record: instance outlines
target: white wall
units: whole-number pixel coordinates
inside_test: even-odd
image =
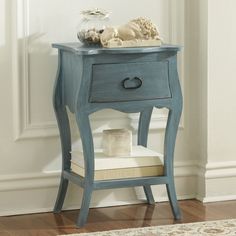
[[[53,206],[59,181],[61,162],[60,145],[57,127],[51,103],[52,90],[57,66],[57,52],[51,49],[51,43],[56,42],[76,41],[76,26],[80,19],[79,14],[81,10],[93,6],[97,6],[96,1],[82,1],[72,0],[69,5],[67,0],[44,1],[26,0],[0,0],[0,72],[2,84],[0,91],[2,112],[1,116],[0,151],[1,164],[0,169],[0,203],[1,215],[15,214],[51,210]],[[162,36],[166,42],[184,44],[184,1],[168,0],[130,1],[127,7],[127,1],[117,2],[105,0],[99,2],[99,6],[112,12],[111,16],[113,24],[120,24],[139,16],[147,16],[157,24]],[[192,198],[195,194],[196,170],[194,161],[189,158],[189,139],[191,135],[189,117],[189,104],[185,109],[178,138],[176,150],[176,181],[179,198]],[[101,129],[124,127],[132,128],[136,139],[137,115],[128,115],[111,111],[104,111],[92,116],[92,125],[95,136],[95,146],[100,146]],[[131,189],[98,191],[93,194],[92,206],[104,206],[139,202],[143,197],[143,193],[139,188]],[[166,121],[166,112],[159,111],[154,113],[149,140],[149,146],[154,149],[162,151],[164,129]],[[71,184],[64,208],[79,208],[80,198],[81,189]],[[184,85],[184,50],[179,56],[179,69],[181,77],[181,82],[185,93],[187,89]],[[166,200],[166,194],[164,188],[154,187],[155,192],[158,200]],[[74,146],[80,146],[76,130],[73,134]],[[71,117],[74,131],[76,127]],[[185,100],[188,100],[188,93]]]
[[[176,43],[185,46],[179,55],[179,69],[184,98],[184,110],[177,139],[175,161],[175,173],[178,198],[183,199],[196,197],[204,201],[210,201],[236,199],[236,189],[231,187],[236,185],[236,156],[234,132],[236,128],[235,118],[236,112],[234,98],[236,84],[234,79],[236,30],[234,26],[236,4],[235,0],[173,0],[119,1],[100,0],[99,6],[112,12],[111,17],[114,24],[120,24],[132,18],[139,16],[148,16],[157,24],[162,36],[166,42]],[[95,0],[85,1],[71,0],[69,5],[67,0],[38,1],[34,0],[0,0],[0,74],[1,82],[0,92],[1,96],[0,103],[2,109],[0,128],[0,156],[2,165],[0,167],[0,215],[52,210],[59,181],[61,163],[60,158],[60,145],[57,128],[51,102],[52,89],[57,65],[57,54],[50,46],[52,42],[76,41],[76,26],[80,20],[79,15],[80,10],[97,5]],[[128,115],[111,111],[104,111],[92,116],[92,124],[95,137],[95,147],[100,145],[101,133],[102,129],[123,127],[132,128],[136,139],[137,115]],[[93,194],[92,206],[104,206],[139,202],[144,196],[140,188],[130,189],[98,191]],[[166,121],[166,112],[154,112],[149,140],[149,147],[162,151],[164,129]],[[71,184],[64,208],[78,208],[81,199],[80,194],[81,190]],[[166,195],[164,187],[153,187],[157,201],[166,200]],[[76,130],[73,134],[74,146],[80,146]],[[74,130],[76,127],[71,117]]]
[[[190,1],[186,0],[185,3],[185,50],[186,54],[185,59],[185,89],[186,87],[185,93],[188,94],[188,101],[186,101],[189,107],[188,119],[190,130],[189,140],[190,150],[190,157],[196,160],[197,178],[196,197],[202,200],[205,195],[205,168],[207,160],[207,139],[208,135],[207,128],[207,88],[208,80],[207,76],[208,68],[207,69],[208,61],[207,51],[208,41],[208,2],[205,0],[201,0],[197,1],[193,0]]]
[[[215,1],[209,1],[208,42],[208,62],[209,60],[208,69],[208,98],[209,108],[208,113],[209,131],[212,135],[209,138],[209,161],[215,161],[219,162],[230,161],[236,161],[236,154],[234,132],[236,130],[235,113],[236,109],[235,96],[236,91],[235,84],[236,75],[235,70],[236,63],[235,59],[236,49],[235,43],[236,39],[236,29],[235,25],[236,19],[235,11],[236,7],[236,2],[233,0],[229,0],[223,1],[217,0]]]

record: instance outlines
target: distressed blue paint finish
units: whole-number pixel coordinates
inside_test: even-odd
[[[180,47],[179,46],[169,45],[164,45],[160,47],[143,47],[123,48],[104,48],[99,46],[95,47],[90,47],[82,45],[78,43],[63,43],[59,44],[53,44],[53,47],[76,54],[83,55],[87,55],[106,54],[125,54],[130,53],[128,54],[139,53],[150,53],[154,52],[171,51],[179,51]]]
[[[168,60],[164,61],[160,61],[137,63],[127,63],[121,64],[114,63],[94,65],[93,68],[93,74],[92,78],[91,87],[90,102],[106,102],[119,101],[148,100],[162,98],[167,98],[171,97],[169,85],[168,74]],[[136,89],[129,89],[129,87],[136,87],[140,86],[140,87]],[[103,88],[106,87],[106,90]]]
[[[89,210],[89,206],[93,189],[94,177],[94,154],[93,139],[90,126],[88,113],[81,111],[80,112],[79,106],[75,113],[76,117],[76,120],[80,131],[80,135],[82,143],[83,148],[84,160],[85,171],[84,184],[84,189],[81,207],[79,217],[77,221],[77,225],[78,227],[82,227],[86,222]]]
[[[147,143],[149,127],[150,122],[152,113],[153,107],[149,108],[148,108],[140,112],[139,122],[138,133],[138,145],[143,145],[141,146],[147,147]],[[149,204],[155,204],[155,202],[150,185],[144,185],[143,188],[144,188],[144,192],[146,196],[147,200]]]
[[[53,100],[54,108],[58,123],[60,133],[62,150],[62,174],[57,198],[54,209],[55,212],[60,212],[64,201],[69,181],[81,186],[84,190],[80,213],[76,223],[78,227],[82,227],[86,222],[89,211],[89,206],[93,190],[101,189],[143,186],[146,197],[149,204],[155,203],[150,185],[165,184],[174,216],[176,219],[180,219],[180,211],[177,200],[174,183],[173,166],[174,151],[176,136],[182,108],[182,99],[181,90],[178,77],[176,61],[178,52],[180,48],[176,46],[166,45],[159,47],[154,47],[107,49],[99,47],[84,47],[77,43],[70,43],[68,44],[53,44],[53,47],[58,48],[59,52],[59,61],[57,77],[55,84]],[[127,113],[140,112],[139,126],[138,131],[138,144],[147,147],[148,130],[153,107],[162,108],[164,107],[169,109],[168,120],[166,130],[164,148],[164,176],[150,177],[132,178],[113,180],[94,181],[94,153],[92,133],[90,128],[89,115],[99,110],[110,108]],[[78,127],[80,131],[84,155],[85,167],[85,178],[82,177],[70,171],[70,157],[71,146],[70,129],[66,110],[66,106],[75,114]]]
[[[58,124],[61,139],[62,157],[62,169],[65,170],[70,170],[71,162],[70,163],[71,157],[71,137],[68,117],[66,112],[66,108],[64,102],[63,104],[62,95],[62,76],[61,59],[61,53],[59,53],[59,57],[58,70],[54,88],[53,101],[54,109],[56,116]],[[60,184],[56,201],[54,208],[54,212],[60,212],[63,204],[68,186],[68,179],[65,178],[62,173]]]

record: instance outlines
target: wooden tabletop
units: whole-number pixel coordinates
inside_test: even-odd
[[[144,47],[140,47],[120,48],[106,48],[99,46],[86,46],[78,42],[73,42],[71,43],[58,43],[52,44],[52,47],[72,52],[81,55],[85,55],[106,54],[123,54],[142,53],[146,53],[167,51],[178,51],[182,48],[181,47],[176,45],[166,45],[164,44],[160,46]]]

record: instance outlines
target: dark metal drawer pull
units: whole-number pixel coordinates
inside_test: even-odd
[[[138,77],[130,78],[129,77],[125,78],[122,82],[122,84],[123,88],[128,89],[136,89],[141,87],[143,82],[142,83],[142,79]]]

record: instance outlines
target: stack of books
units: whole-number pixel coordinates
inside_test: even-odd
[[[123,156],[109,157],[104,154],[102,149],[95,150],[95,165],[94,180],[107,180],[112,179],[131,178],[142,177],[155,176],[159,176],[163,175],[163,155],[144,147],[139,145],[140,146],[132,146],[132,153],[128,156]],[[85,176],[84,164],[84,160],[83,153],[75,150],[71,152],[72,156],[71,163],[71,171],[83,177]]]

